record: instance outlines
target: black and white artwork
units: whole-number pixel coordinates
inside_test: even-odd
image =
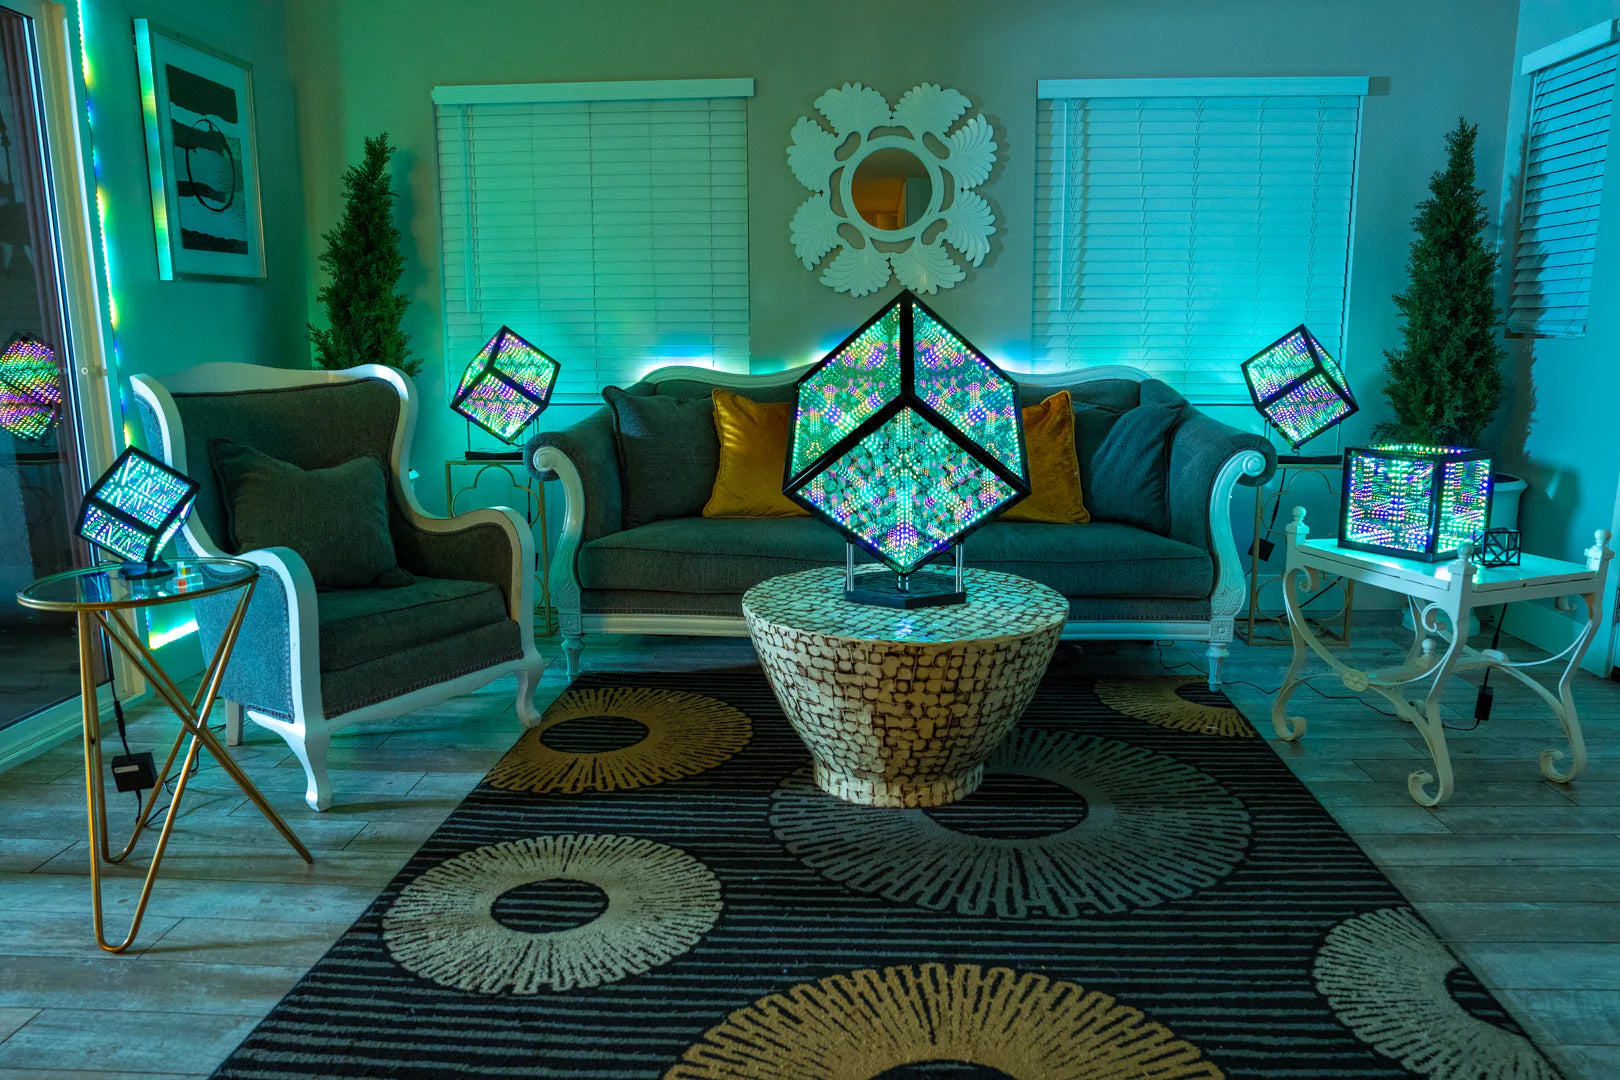
[[[137,57],[142,87],[159,272],[163,279],[195,277],[261,278],[265,274],[260,215],[256,135],[254,130],[251,73],[248,65],[176,37],[142,20],[136,20]]]

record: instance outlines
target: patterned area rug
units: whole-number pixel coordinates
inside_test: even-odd
[[[1016,732],[991,761],[983,788],[958,805],[932,810],[863,809],[822,794],[809,783],[808,759],[757,669],[696,675],[590,674],[577,681],[460,806],[369,909],[219,1070],[218,1077],[489,1077],[894,1080],[928,1077],[1105,1080],[1428,1078],[1435,1080],[1555,1080],[1555,1070],[1228,702],[1183,678],[1090,680],[1063,649]]]

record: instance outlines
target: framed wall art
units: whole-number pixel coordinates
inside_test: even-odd
[[[139,18],[134,25],[148,161],[159,275],[164,280],[195,278],[262,279],[265,272],[251,66],[180,37]]]

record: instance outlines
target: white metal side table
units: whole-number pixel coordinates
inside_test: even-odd
[[[1303,507],[1296,507],[1288,529],[1285,591],[1294,655],[1273,706],[1272,721],[1279,737],[1292,742],[1305,734],[1306,719],[1286,712],[1290,697],[1307,680],[1335,673],[1352,693],[1374,692],[1390,702],[1400,718],[1416,727],[1432,756],[1434,771],[1418,770],[1408,776],[1408,791],[1420,805],[1435,807],[1451,795],[1455,784],[1439,705],[1445,685],[1456,673],[1496,669],[1536,691],[1559,721],[1569,744],[1568,765],[1564,751],[1551,748],[1540,753],[1540,770],[1550,780],[1565,784],[1585,771],[1586,753],[1572,691],[1573,679],[1601,621],[1601,602],[1612,553],[1609,530],[1599,530],[1583,564],[1523,554],[1520,566],[1480,567],[1471,562],[1472,547],[1463,544],[1455,561],[1430,563],[1341,548],[1332,540],[1310,540]],[[1324,573],[1405,594],[1412,612],[1415,638],[1399,667],[1369,673],[1346,664],[1323,644],[1301,612],[1301,595],[1316,590]],[[1519,601],[1553,598],[1576,595],[1585,601],[1587,621],[1574,642],[1560,653],[1540,660],[1511,661],[1501,649],[1473,649],[1450,628],[1468,626],[1471,611]],[[1526,672],[1531,667],[1564,663],[1555,694]],[[1332,670],[1307,676],[1301,674],[1312,651]],[[1421,702],[1410,696],[1427,687]]]

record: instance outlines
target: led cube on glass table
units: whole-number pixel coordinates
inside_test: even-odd
[[[125,450],[86,495],[82,503],[76,529],[77,535],[120,558],[126,564],[119,572],[126,578],[150,578],[171,576],[173,569],[160,558],[162,550],[178,530],[191,509],[200,485],[132,446]]]
[[[16,334],[0,356],[0,428],[21,439],[40,441],[62,418],[62,382],[54,351],[43,343],[25,334]]]
[[[1341,368],[1303,324],[1243,363],[1242,369],[1254,406],[1294,449],[1358,411]]]
[[[452,408],[470,421],[508,445],[513,444],[522,432],[548,406],[560,369],[560,363],[503,325],[467,367],[451,403]],[[468,458],[520,458],[521,451],[488,453],[468,450]]]
[[[921,566],[1030,493],[1017,384],[908,291],[904,291],[797,381],[795,418],[786,465],[784,494],[842,532],[849,542],[876,557],[898,577],[879,572],[854,575],[852,547],[845,596],[854,601],[906,608],[964,601],[959,574],[919,573]]]
[[[1488,522],[1492,492],[1491,458],[1482,450],[1401,444],[1349,448],[1344,459],[1338,546],[1434,562],[1455,557],[1462,542],[1477,546]]]

